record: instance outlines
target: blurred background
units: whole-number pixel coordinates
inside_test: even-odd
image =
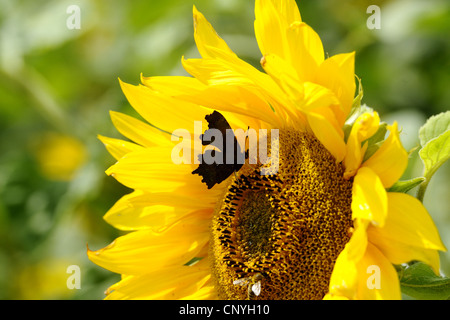
[[[106,288],[119,280],[119,276],[96,266],[87,259],[86,246],[93,250],[100,249],[121,234],[102,220],[102,216],[120,197],[131,191],[103,173],[114,161],[97,138],[97,134],[120,138],[109,119],[109,109],[135,115],[120,90],[118,78],[133,84],[139,83],[139,75],[187,75],[181,66],[181,57],[198,57],[193,38],[192,11],[193,4],[203,13],[229,45],[241,58],[259,67],[260,53],[253,35],[254,0],[136,0],[50,1],[0,0],[0,299],[102,299]],[[396,119],[403,129],[402,140],[406,149],[411,150],[418,146],[418,130],[428,117],[450,109],[450,6],[448,0],[337,1],[306,1],[298,1],[303,20],[312,26],[321,37],[328,55],[356,50],[356,73],[362,80],[364,91],[363,102],[379,111],[382,119],[390,124]],[[445,245],[450,248],[449,166],[447,162],[435,175],[425,195],[425,204],[436,222]],[[365,11],[373,3],[381,8],[381,29],[369,30],[365,24],[370,15]],[[80,266],[80,289],[69,289],[65,282],[71,274],[66,272],[70,265]],[[420,176],[423,168],[416,151],[411,153],[411,160],[404,178]],[[67,10],[73,4],[80,8],[80,29],[69,29],[66,23],[73,13]],[[450,275],[450,254],[441,255],[443,273]]]

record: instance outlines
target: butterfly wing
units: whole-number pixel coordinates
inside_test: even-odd
[[[225,118],[221,113],[215,111],[211,114],[206,116],[205,119],[207,120],[209,129],[205,131],[205,134],[201,135],[202,145],[210,145],[216,148],[213,150],[206,150],[204,154],[199,156],[200,163],[198,168],[191,173],[194,174],[199,174],[202,178],[202,182],[206,183],[209,190],[216,184],[219,184],[229,177],[234,172],[239,170],[243,164],[237,162],[238,154],[242,152],[236,138],[233,133],[233,148],[230,150],[227,149],[226,138],[226,134],[232,134],[231,127]],[[215,140],[209,141],[204,139],[206,132],[212,129],[219,130],[222,135],[222,139],[221,143]],[[221,163],[213,163],[209,164],[204,161],[204,157],[207,153],[211,153],[207,155],[212,155],[216,158],[222,159]],[[226,162],[227,156],[230,152],[232,154],[234,161],[230,164]],[[245,154],[246,158],[248,155],[246,152]]]

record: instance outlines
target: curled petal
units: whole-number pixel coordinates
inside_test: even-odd
[[[364,156],[365,147],[361,145],[363,141],[371,137],[378,129],[380,120],[378,115],[375,111],[373,114],[365,113],[358,117],[353,126],[347,141],[346,148],[347,146],[347,152],[346,157],[344,163],[346,170],[344,176],[347,179],[355,175],[361,164]]]
[[[368,168],[361,168],[355,177],[353,185],[353,192],[351,208],[352,208],[352,219],[361,219],[370,221],[377,226],[381,227],[384,225],[388,211],[388,201],[387,194],[379,177],[375,173],[375,172]]]
[[[388,127],[391,132],[389,136],[377,151],[367,160],[362,165],[362,167],[366,167],[372,169],[380,178],[385,188],[390,188],[402,175],[408,163],[408,155],[406,151],[403,147],[400,140],[396,121],[393,125]]]

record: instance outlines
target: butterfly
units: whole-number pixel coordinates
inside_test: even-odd
[[[244,163],[239,163],[238,159],[248,159],[248,151],[242,151],[234,133],[231,129],[231,127],[223,115],[217,111],[212,112],[214,113],[205,116],[205,119],[208,123],[208,129],[200,136],[203,146],[210,145],[216,148],[212,150],[208,148],[203,154],[199,155],[199,159],[200,163],[198,168],[193,171],[192,174],[199,174],[202,178],[202,182],[204,182],[210,190],[215,184],[219,184],[222,182],[235,172],[239,171]],[[233,141],[233,145],[231,149],[227,145],[226,135],[232,135]],[[205,138],[219,132],[222,136],[222,139],[213,139],[209,140]],[[205,157],[222,160],[217,162],[209,163],[205,162]],[[232,158],[233,160],[231,164],[226,160]]]

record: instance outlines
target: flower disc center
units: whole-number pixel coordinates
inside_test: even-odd
[[[210,246],[213,276],[221,299],[321,299],[328,291],[329,281],[336,259],[350,238],[349,230],[353,227],[351,216],[352,181],[343,179],[344,169],[316,138],[306,133],[290,130],[280,130],[279,141],[279,169],[277,175],[261,175],[261,167],[251,168],[245,166],[238,172],[238,177],[231,182],[221,202],[216,209],[212,225]]]
[[[276,209],[271,206],[271,202],[266,198],[266,193],[259,191],[250,191],[245,193],[240,210],[240,214],[237,218],[236,233],[236,241],[239,247],[243,248],[243,253],[248,255],[248,258],[255,257],[261,254],[268,252],[270,248],[273,224],[272,218],[276,213]]]

